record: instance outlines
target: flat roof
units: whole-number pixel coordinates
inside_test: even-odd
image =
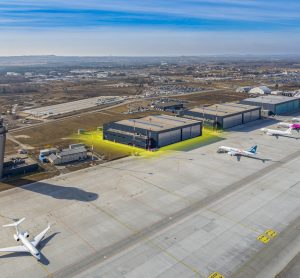
[[[247,105],[238,103],[224,103],[220,104],[217,104],[206,107],[199,107],[192,109],[188,110],[194,112],[196,112],[202,114],[204,110],[204,114],[208,114],[215,115],[222,116],[227,116],[231,115],[255,110],[256,109],[260,109],[260,107],[258,106]]]
[[[278,104],[292,101],[296,100],[300,100],[300,98],[298,97],[292,97],[273,95],[269,95],[267,96],[261,96],[253,98],[249,98],[242,100],[244,101],[253,102],[257,102],[267,104]]]
[[[154,106],[159,107],[167,107],[172,106],[183,105],[183,103],[181,102],[177,102],[173,101],[171,102],[161,102],[154,104]]]
[[[136,119],[130,119],[122,120],[115,123],[119,124],[134,127],[155,131],[159,131],[171,129],[178,127],[200,123],[200,121],[193,120],[185,118],[171,116],[165,115],[150,115],[152,116],[148,116]]]

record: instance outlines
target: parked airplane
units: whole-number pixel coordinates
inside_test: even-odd
[[[257,149],[257,145],[256,145],[254,146],[253,146],[248,150],[239,149],[230,147],[224,146],[219,147],[217,151],[219,153],[226,153],[230,155],[231,156],[235,156],[239,157],[241,156],[252,157],[256,155],[257,153],[256,154]]]
[[[280,122],[279,124],[278,122],[278,126],[282,127],[291,128],[292,130],[296,130],[299,131],[300,129],[300,124],[294,123],[293,124],[284,122]]]
[[[262,131],[268,135],[273,136],[274,136],[278,139],[279,136],[287,136],[291,135],[292,128],[287,129],[286,131],[282,131],[278,130],[270,129],[269,129],[264,128],[260,130]]]
[[[24,245],[20,245],[12,247],[4,248],[0,249],[0,252],[27,252],[29,253],[39,261],[41,258],[40,253],[36,248],[47,232],[50,228],[50,224],[49,223],[48,227],[30,241],[28,240],[29,236],[28,232],[24,231],[19,231],[18,225],[26,219],[22,217],[22,219],[16,222],[11,224],[3,225],[3,227],[15,227],[17,233],[13,235],[13,236],[16,241],[22,241],[20,242]]]

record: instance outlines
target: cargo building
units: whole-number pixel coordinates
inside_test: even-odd
[[[189,139],[203,135],[202,134],[202,123],[201,121],[165,115],[154,115],[136,119],[120,120],[122,121],[108,123],[103,125],[103,139],[115,142],[138,147],[148,149],[156,149],[168,145]]]
[[[261,108],[257,106],[253,106],[236,103],[221,103],[223,104],[218,104],[210,106],[204,107],[200,107],[184,111],[183,116],[195,119],[202,119],[205,125],[217,127],[222,129],[226,129],[260,119],[261,115]]]
[[[51,164],[58,165],[72,162],[84,160],[87,158],[87,151],[85,147],[71,148],[69,146],[69,149],[65,149],[55,154],[50,154],[48,157],[48,159]]]
[[[273,114],[278,115],[292,113],[298,111],[300,108],[300,97],[294,97],[280,96],[271,95],[267,96],[262,96],[254,98],[248,98],[240,102],[243,104],[256,106],[260,106],[262,110],[266,110],[270,112],[270,114]]]

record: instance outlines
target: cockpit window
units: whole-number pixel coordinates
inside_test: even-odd
[[[39,253],[36,253],[36,256],[39,256]]]

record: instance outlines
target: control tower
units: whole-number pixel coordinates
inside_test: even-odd
[[[4,119],[0,118],[0,179],[3,178],[3,174],[4,158],[5,150],[6,136],[7,130],[5,126],[3,124],[3,120]]]

